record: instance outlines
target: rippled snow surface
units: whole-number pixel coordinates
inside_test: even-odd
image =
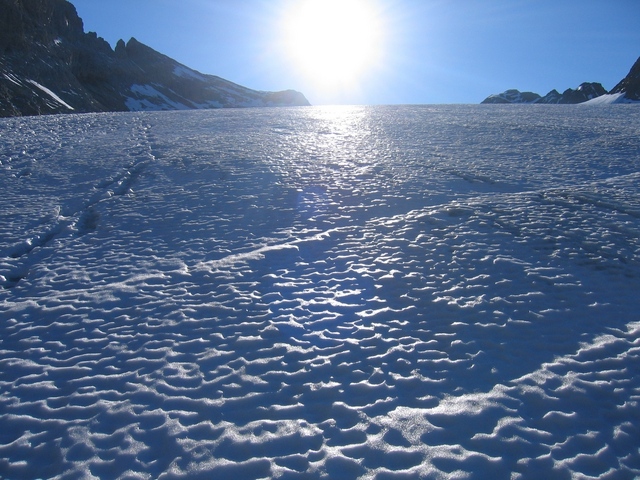
[[[81,115],[0,120],[0,477],[7,479],[61,478],[188,479],[439,478],[635,478],[640,473],[640,110],[634,106],[442,106],[434,107],[343,107]]]

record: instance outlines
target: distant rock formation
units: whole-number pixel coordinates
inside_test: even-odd
[[[640,58],[638,58],[625,78],[618,83],[609,93],[612,94],[623,94],[626,99],[633,101],[640,101]]]
[[[577,89],[569,89],[565,90],[557,102],[540,102],[543,103],[556,103],[575,104],[582,103],[605,94],[608,92],[600,83],[590,82],[592,83],[586,82],[580,85]]]
[[[511,89],[499,94],[493,94],[483,100],[481,104],[501,104],[524,103],[549,104],[570,104],[587,103],[591,104],[622,103],[633,103],[640,102],[640,58],[638,58],[625,78],[621,81],[608,93],[600,83],[583,83],[576,89],[567,89],[561,95],[555,88],[543,97],[533,92],[521,92]]]
[[[0,0],[0,113],[1,117],[12,116],[81,112],[126,111],[267,106],[310,105],[305,96],[296,91],[266,92],[252,90],[216,76],[199,73],[156,51],[132,38],[126,43],[120,39],[114,51],[107,42],[92,32],[86,33],[74,6],[66,0]]]
[[[608,93],[600,83],[594,83],[584,82],[576,89],[567,89],[561,95],[557,90],[553,89],[543,97],[536,93],[530,92],[520,92],[515,89],[511,89],[499,94],[492,94],[480,103],[485,104],[499,103],[506,104],[518,103],[553,104],[573,104],[582,103]]]
[[[521,92],[516,89],[509,89],[502,93],[498,94],[492,94],[480,103],[487,104],[500,104],[523,103],[536,103],[541,98],[540,95],[532,92]]]

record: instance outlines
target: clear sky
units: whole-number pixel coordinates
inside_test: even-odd
[[[608,90],[623,78],[640,55],[640,0],[326,0],[303,13],[303,7],[312,0],[72,0],[84,22],[85,31],[94,31],[114,46],[119,38],[126,40],[132,37],[198,71],[219,76],[253,89],[276,91],[290,88],[303,92],[312,104],[395,104],[480,103],[486,96],[512,88],[544,94],[554,88],[561,91],[587,81],[600,82]],[[326,78],[319,72],[332,70],[350,71],[348,78]],[[331,64],[323,55],[337,57],[343,54],[342,64]],[[343,6],[354,1],[361,10],[349,12]],[[351,35],[342,31],[345,25],[351,25]],[[330,47],[338,50],[321,51]]]

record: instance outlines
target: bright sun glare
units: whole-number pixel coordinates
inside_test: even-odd
[[[378,61],[381,45],[381,22],[371,0],[305,0],[297,3],[287,17],[285,25],[287,46],[295,64],[305,75],[325,88],[342,87],[350,87],[362,80],[362,76]]]

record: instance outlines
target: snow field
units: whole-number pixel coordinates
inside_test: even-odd
[[[632,106],[589,107],[540,106],[342,107],[81,115],[2,120],[1,142],[0,295],[0,477],[12,478],[633,478],[640,475],[639,384],[640,147],[637,136],[640,114]]]

